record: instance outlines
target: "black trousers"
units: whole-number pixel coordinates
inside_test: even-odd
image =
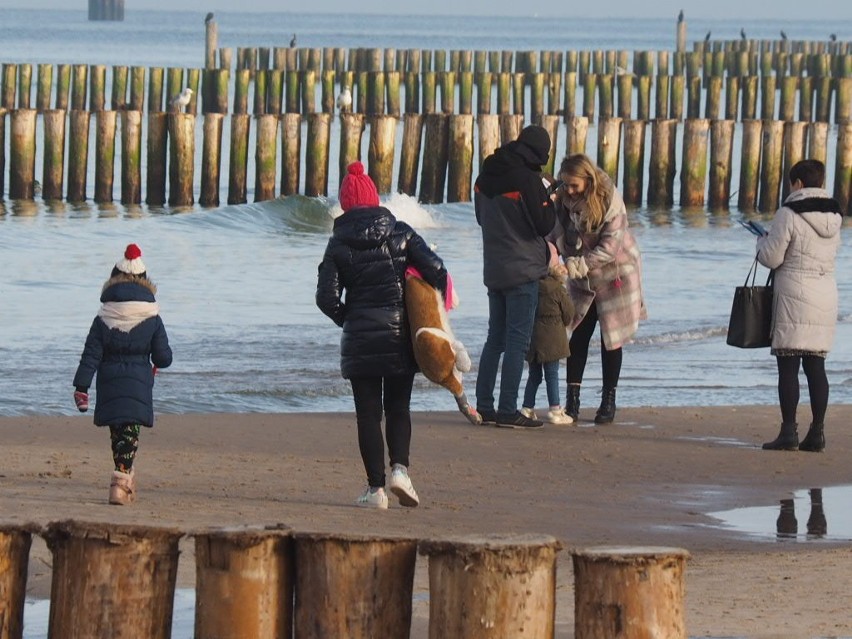
[[[570,354],[567,360],[567,385],[581,384],[588,357],[589,347],[598,319],[597,307],[594,302],[583,319],[573,332],[569,343]],[[602,381],[604,388],[615,388],[618,384],[622,362],[622,348],[607,351],[601,338]]]
[[[813,423],[824,423],[829,395],[829,385],[824,365],[824,358],[811,355],[801,356],[777,356],[778,378],[778,393],[783,422],[789,424],[796,423],[797,408],[800,397],[799,375],[800,364],[804,371],[807,380]]]
[[[353,391],[357,423],[359,447],[370,487],[380,487],[385,485],[384,443],[381,425],[383,412],[385,419],[385,435],[391,465],[396,464],[409,465],[409,455],[411,435],[410,401],[414,377],[413,373],[409,375],[382,377],[352,377],[350,381]]]

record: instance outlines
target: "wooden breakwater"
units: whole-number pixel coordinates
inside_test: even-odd
[[[21,639],[30,551],[33,535],[42,535],[52,555],[52,566],[48,638],[77,639],[108,636],[129,639],[169,639],[171,632],[181,537],[192,534],[195,548],[195,603],[194,636],[198,639],[249,637],[275,639],[407,637],[411,634],[417,554],[428,558],[429,636],[462,639],[524,636],[553,639],[556,627],[556,566],[563,543],[547,534],[490,534],[431,539],[297,532],[285,526],[201,530],[188,533],[175,528],[83,522],[68,520],[41,526],[0,526],[0,639]],[[669,639],[685,639],[685,566],[690,553],[677,547],[597,547],[574,549],[574,635],[579,639],[617,636],[632,639],[656,635],[662,627]]]

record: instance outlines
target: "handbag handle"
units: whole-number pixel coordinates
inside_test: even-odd
[[[756,276],[758,263],[757,254],[747,274],[744,284],[747,287],[754,287]],[[774,282],[774,269],[770,269],[766,281],[766,286],[772,286]],[[751,279],[751,283],[749,283],[749,278]]]

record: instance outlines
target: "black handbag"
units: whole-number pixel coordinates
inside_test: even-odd
[[[733,346],[741,348],[759,348],[771,346],[772,308],[774,271],[770,270],[765,286],[755,286],[755,279],[757,271],[757,259],[756,257],[746,277],[744,285],[736,287],[730,317],[727,335],[727,344]]]

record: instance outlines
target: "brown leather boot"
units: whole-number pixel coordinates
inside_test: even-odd
[[[115,505],[128,505],[134,501],[136,496],[134,473],[132,469],[130,473],[125,473],[118,471],[113,471],[110,485],[109,498],[109,503]]]

